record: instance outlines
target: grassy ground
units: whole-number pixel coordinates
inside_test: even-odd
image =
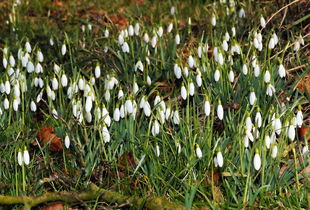
[[[39,195],[44,192],[77,191],[86,189],[90,180],[103,188],[129,195],[145,196],[161,196],[183,205],[187,208],[273,208],[306,209],[310,208],[308,137],[300,137],[309,125],[309,71],[309,3],[305,1],[244,1],[233,4],[207,1],[51,1],[44,0],[24,1],[15,6],[12,2],[1,2],[0,27],[0,57],[8,61],[8,65],[0,65],[0,112],[0,193],[7,195]],[[112,203],[104,203],[99,199],[75,206],[82,208],[122,208]],[[126,36],[129,24],[134,27],[138,23],[140,27],[139,35]],[[18,164],[18,153],[24,154],[25,146],[30,155],[30,164],[25,157],[22,165]],[[115,110],[123,107],[126,111],[125,116],[117,121]],[[285,76],[281,78],[278,72],[281,63],[285,69]],[[256,47],[259,32],[262,36],[261,50]],[[151,114],[147,116],[148,105],[140,103],[142,99],[149,101]],[[275,42],[275,35],[279,40],[273,49],[269,47],[271,38]],[[41,89],[34,84],[40,77],[44,85]],[[124,52],[124,44],[120,43],[121,38],[128,44],[129,52]],[[240,47],[240,54],[231,52],[231,46]],[[268,23],[262,28],[260,21],[261,14]],[[262,125],[255,119],[259,111],[262,116]],[[272,85],[275,91],[271,96],[265,95]],[[209,115],[205,110],[207,100],[211,104]],[[57,137],[49,144],[44,143],[54,137],[51,127]],[[140,60],[143,66],[143,71],[136,69]],[[38,51],[42,52],[45,60],[38,59]],[[252,104],[250,95],[254,93],[257,99]],[[32,50],[27,52],[26,42],[30,42]],[[227,52],[223,43],[224,38],[230,48]],[[96,76],[96,66],[100,66],[101,74]],[[68,135],[70,146],[66,147],[64,141]],[[180,35],[180,44],[175,44],[176,35]],[[242,7],[246,17],[238,17]],[[44,73],[38,73],[38,62],[42,67]],[[219,113],[222,104],[224,115],[223,120]],[[44,126],[51,126],[46,133],[41,130]],[[173,26],[171,32],[166,32],[170,22]],[[218,82],[214,78],[217,70],[220,76]],[[155,36],[157,40],[156,47],[151,46]],[[297,122],[301,112],[303,116],[302,123]],[[144,33],[149,35],[149,43],[145,41]],[[216,25],[212,25],[212,16],[216,17]],[[68,80],[68,85],[64,85],[64,74]],[[120,90],[125,94],[122,98],[118,97]],[[222,54],[224,62],[220,61],[218,54]],[[182,87],[188,92],[182,96]],[[5,85],[6,80],[9,84],[10,92]],[[31,72],[31,62],[36,69]],[[34,103],[37,111],[31,111]],[[193,86],[193,95],[188,94]],[[6,99],[10,105],[6,110]],[[171,15],[172,6],[176,11]],[[231,27],[235,27],[235,37]],[[37,99],[42,92],[42,100]],[[159,28],[163,27],[162,37]],[[248,68],[246,75],[244,65]],[[188,76],[184,73],[188,68]]]

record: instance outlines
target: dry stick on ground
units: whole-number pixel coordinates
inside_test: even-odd
[[[25,204],[24,205],[26,209],[48,202],[58,201],[62,201],[68,203],[75,203],[83,201],[94,200],[100,197],[107,202],[111,203],[115,203],[119,204],[126,203],[139,209],[143,208],[150,209],[159,210],[163,209],[170,210],[181,210],[185,209],[185,207],[176,203],[169,201],[164,198],[160,197],[154,197],[144,198],[133,196],[126,196],[119,193],[113,192],[100,188],[91,182],[89,190],[81,192],[65,192],[67,191],[59,192],[48,192],[36,197],[20,196],[10,196],[0,195],[0,204],[3,205]]]

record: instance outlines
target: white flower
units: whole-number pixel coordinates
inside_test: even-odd
[[[13,103],[13,107],[14,111],[17,111],[18,110],[18,106],[19,104],[17,98],[14,98]]]
[[[148,74],[147,79],[147,85],[149,85],[149,87],[152,83],[151,79]]]
[[[271,144],[271,139],[268,134],[267,136],[266,134],[265,139],[265,144],[267,149],[269,149]]]
[[[127,99],[125,103],[125,107],[126,113],[127,111],[130,115],[133,111],[133,105],[132,100],[128,99]]]
[[[272,154],[271,155],[274,160],[277,156],[277,154],[278,150],[277,145],[274,145],[272,149]]]
[[[182,75],[181,68],[177,65],[179,64],[175,64],[174,67],[174,73],[177,79],[180,79]]]
[[[53,90],[58,90],[58,81],[55,76],[52,80],[52,86]]]
[[[200,44],[197,49],[197,53],[199,58],[203,57],[202,56],[202,47]]]
[[[111,142],[110,141],[110,134],[106,126],[107,125],[103,125],[102,127],[102,131],[100,132],[102,132],[102,136],[105,143]]]
[[[216,82],[219,81],[220,77],[220,72],[217,68],[214,74],[214,79]]]
[[[184,85],[185,84],[182,84],[181,91],[181,98],[182,96],[183,100],[186,100],[187,96],[187,91]]]
[[[135,94],[139,91],[139,87],[137,83],[135,82],[134,81],[133,88],[133,93]]]
[[[140,70],[142,73],[144,69],[143,64],[140,59],[136,64],[135,67],[135,71]]]
[[[119,45],[123,45],[124,43],[124,37],[122,33],[120,33],[118,37],[118,41]]]
[[[228,44],[226,40],[224,39],[222,43],[222,47],[225,52],[228,50]]]
[[[95,68],[95,77],[98,78],[100,77],[101,73],[100,65],[98,63]]]
[[[62,55],[64,56],[66,53],[67,49],[65,44],[63,44],[61,50]]]
[[[222,167],[224,163],[223,157],[221,151],[218,151],[216,158],[217,156],[217,162],[219,167]]]
[[[69,148],[70,144],[70,139],[68,135],[66,135],[65,138],[65,147],[68,148]]]
[[[29,153],[27,149],[27,147],[25,147],[24,150],[23,154],[23,158],[25,165],[29,165],[30,163],[30,157]]]
[[[286,75],[286,71],[282,63],[279,65],[279,67],[278,71],[280,78],[284,78]]]
[[[214,158],[214,166],[217,167],[218,167],[218,163],[216,155]]]
[[[295,135],[295,130],[294,125],[290,125],[288,131],[288,136],[291,141],[294,141]]]
[[[11,67],[14,67],[15,65],[15,60],[13,56],[11,54],[9,58],[9,59]]]
[[[52,113],[54,118],[57,119],[58,119],[58,113],[56,109],[54,108],[53,107]]]
[[[260,19],[260,24],[262,28],[265,28],[266,24],[266,22],[263,16],[261,16]]]
[[[202,158],[202,152],[198,144],[196,144],[196,155],[199,159]]]
[[[187,66],[183,68],[183,73],[186,78],[187,78],[189,74],[188,67]]]
[[[188,64],[190,68],[193,68],[195,64],[195,62],[194,58],[190,55],[188,58]]]
[[[175,40],[176,45],[179,45],[180,43],[180,36],[181,35],[177,34],[176,33]]]
[[[238,14],[239,18],[244,18],[245,16],[245,12],[243,8],[240,9]]]
[[[303,122],[303,115],[301,110],[300,109],[297,113],[296,118],[296,122],[298,127],[300,128],[302,126]]]
[[[155,48],[157,43],[157,37],[158,36],[154,35],[151,41],[151,44],[153,48]]]
[[[174,124],[179,125],[180,121],[179,114],[178,110],[175,110],[173,113],[173,120]]]
[[[254,67],[254,76],[257,77],[260,75],[260,67],[257,63]]]
[[[129,53],[129,46],[127,42],[123,42],[125,43],[122,45],[122,51],[125,53]]]
[[[92,100],[91,96],[87,96],[86,99],[85,106],[85,110],[86,112],[90,112],[92,108]]]
[[[246,126],[247,130],[251,131],[252,129],[252,121],[250,115],[247,113],[248,116],[246,118],[245,123],[246,121]]]
[[[271,37],[269,41],[268,48],[270,49],[274,49],[275,45],[275,42],[273,37]]]
[[[143,108],[144,113],[148,118],[151,114],[151,107],[148,101],[145,101]]]
[[[257,151],[254,157],[254,160],[253,161],[255,170],[259,171],[258,170],[260,169],[261,165],[261,159],[259,154],[258,153]]]
[[[274,39],[274,43],[276,46],[278,42],[278,38],[276,34],[276,33],[273,33],[272,38]]]
[[[232,35],[234,38],[236,34],[236,30],[235,27],[233,27],[231,28],[232,34]]]
[[[162,37],[163,33],[163,27],[161,25],[158,29],[157,33],[159,37]]]
[[[7,64],[8,63],[6,58],[4,57],[2,61],[3,61],[3,66],[6,70]]]
[[[122,90],[121,88],[118,93],[118,99],[121,99],[124,95],[123,91]]]
[[[143,38],[146,43],[150,42],[149,41],[149,37],[147,33],[144,33],[144,34]]]
[[[262,117],[260,111],[258,111],[255,116],[255,122],[258,128],[260,128],[262,124]]]
[[[233,83],[234,81],[234,72],[231,70],[229,73],[228,77],[230,82]]]
[[[210,103],[208,99],[206,99],[206,101],[204,103],[204,111],[207,117],[208,115],[209,117],[211,110]]]
[[[196,82],[198,87],[201,87],[202,83],[202,79],[201,74],[197,74],[196,78]]]
[[[68,84],[68,80],[66,74],[63,74],[61,77],[61,83],[63,87],[66,87]]]
[[[18,163],[21,167],[23,164],[23,160],[24,162],[23,157],[23,155],[21,149],[19,149],[17,157]]]
[[[211,18],[211,22],[212,26],[216,26],[216,18],[214,14],[213,14]]]
[[[34,66],[32,62],[30,60],[27,64],[27,71],[28,73],[32,73],[34,70]]]
[[[276,116],[274,123],[274,127],[275,131],[278,135],[280,135],[282,127],[282,124],[280,119],[279,116]]]
[[[120,119],[120,110],[118,106],[117,106],[114,111],[113,116],[114,121],[118,122]]]
[[[157,120],[154,120],[151,130],[152,135],[155,136],[159,134],[160,130],[159,124]]]
[[[246,64],[243,64],[242,71],[244,75],[247,75],[248,71],[248,69]]]
[[[193,82],[191,81],[189,85],[189,95],[192,96],[194,95],[195,91],[195,87]]]
[[[169,104],[168,106],[165,113],[165,119],[168,120],[170,118],[171,114],[171,108]]]
[[[30,105],[31,111],[36,112],[37,108],[35,102],[33,101],[32,100]]]
[[[156,156],[159,157],[160,155],[160,148],[157,144],[156,146]]]
[[[264,81],[265,83],[269,83],[270,81],[271,76],[269,70],[266,70],[264,77]]]
[[[309,150],[308,145],[305,145],[302,150],[302,154],[305,155],[309,152]]]
[[[275,94],[275,88],[273,87],[274,86],[269,83],[267,87],[266,94],[271,97],[273,94],[274,92]]]
[[[223,56],[221,52],[219,52],[218,55],[218,62],[221,66],[222,64],[223,66],[224,60]]]
[[[175,12],[175,7],[173,5],[170,9],[170,13],[172,17],[173,16]]]
[[[223,106],[222,107],[221,103],[220,101],[217,107],[217,115],[220,120],[223,120],[224,113]]]
[[[43,68],[41,64],[39,63],[38,62],[35,68],[35,72],[38,73],[36,74],[43,73]]]
[[[134,34],[134,29],[132,25],[129,25],[128,30],[128,34],[129,36],[133,36]]]
[[[43,62],[44,58],[43,53],[39,50],[37,53],[37,59],[39,62]]]
[[[255,89],[252,89],[249,96],[250,105],[252,105],[253,106],[256,100],[256,96],[254,90]]]
[[[31,49],[32,51],[30,43],[27,41],[25,44],[26,51],[29,53],[31,53]]]
[[[53,42],[52,36],[49,40],[50,45],[53,46],[54,44],[54,40]]]
[[[11,90],[11,86],[9,81],[7,80],[6,79],[4,86],[5,92],[8,96],[10,94]]]

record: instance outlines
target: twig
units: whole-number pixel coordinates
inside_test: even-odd
[[[97,199],[99,197],[109,203],[122,204],[128,204],[138,209],[142,209],[142,208],[158,210],[163,209],[170,210],[182,210],[186,208],[184,206],[167,200],[167,199],[160,197],[155,197],[143,198],[135,196],[127,196],[100,188],[94,184],[91,183],[88,191],[78,192],[65,192],[67,191],[59,192],[48,192],[36,197],[20,196],[10,196],[0,195],[0,204],[5,205],[24,204],[26,208],[30,208],[38,205],[44,203],[58,201],[62,201],[68,203],[73,203],[80,202]]]

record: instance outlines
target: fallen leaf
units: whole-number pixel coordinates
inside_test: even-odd
[[[306,90],[310,95],[310,74],[305,74],[307,75],[304,75],[302,79],[298,82],[294,88],[294,91],[297,87],[298,90],[302,92]],[[294,79],[296,80],[299,78]]]
[[[120,157],[118,161],[119,173],[120,178],[123,178],[125,175],[126,171],[133,169],[133,168],[135,164],[134,157],[132,152],[129,152],[125,153]]]
[[[49,205],[43,208],[43,210],[60,210],[64,209],[64,204],[62,203],[56,203]]]
[[[44,145],[49,144],[49,150],[52,152],[58,152],[63,150],[62,141],[63,143],[62,139],[57,136],[56,135],[54,132],[54,128],[50,126],[46,126],[41,128],[38,134],[38,138],[39,138],[41,144]]]
[[[299,139],[304,139],[308,141],[310,140],[310,127],[301,126],[303,127],[299,128]]]

